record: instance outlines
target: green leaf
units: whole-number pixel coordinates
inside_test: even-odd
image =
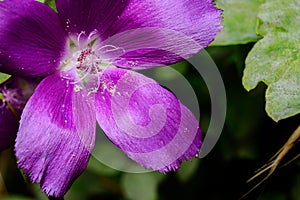
[[[246,67],[244,71],[243,84],[248,91],[256,87],[257,84],[261,81],[268,85],[268,88],[266,92],[266,110],[268,114],[273,120],[277,121],[300,113],[300,35],[300,2],[297,0],[270,0],[263,4],[258,15],[259,19],[259,23],[257,29],[257,33],[265,37],[256,44],[249,54],[246,60]]]
[[[7,80],[12,76],[7,74],[1,73],[0,74],[0,84],[1,84]]]
[[[211,45],[224,45],[243,44],[257,41],[260,37],[256,33],[256,26],[257,20],[256,18],[260,5],[266,1],[264,0],[217,0],[216,3],[217,7],[224,10],[223,15],[224,16],[223,23],[224,27],[218,35],[215,40]]]
[[[44,3],[49,6],[56,11],[56,5],[55,0],[35,0],[42,3]]]
[[[56,11],[57,11],[56,7],[56,3],[55,0],[44,0],[45,5],[46,4]]]

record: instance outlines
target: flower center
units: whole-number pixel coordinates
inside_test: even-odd
[[[91,75],[95,75],[99,74],[102,70],[102,62],[101,57],[96,54],[91,48],[88,48],[86,49],[75,53],[75,60],[77,56],[77,61],[75,64],[77,76],[78,76],[79,80],[83,80],[86,76]]]
[[[3,112],[2,109],[9,109],[16,118],[17,119],[19,119],[19,112],[23,107],[25,102],[24,97],[21,92],[20,89],[17,89],[7,88],[5,84],[3,88],[0,88],[0,106],[1,112]]]
[[[70,38],[69,42],[69,46],[68,53],[66,57],[62,62],[60,68],[62,77],[70,80],[69,83],[74,84],[74,88],[75,92],[78,92],[85,88],[88,92],[88,94],[95,93],[97,92],[100,85],[100,79],[101,75],[105,69],[112,66],[113,58],[106,53],[121,51],[123,50],[112,45],[108,45],[102,46],[98,43],[99,37],[96,35],[97,31],[93,31],[88,37],[84,37],[86,33],[82,32],[75,38]]]
[[[10,89],[5,86],[3,87],[5,88],[0,89],[0,98],[2,101],[1,108],[5,106],[5,105],[9,103],[9,104],[14,105],[17,109],[21,109],[23,105],[23,99],[24,99],[19,89]]]

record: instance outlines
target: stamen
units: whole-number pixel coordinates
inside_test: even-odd
[[[96,38],[92,39],[92,37],[96,36],[96,35],[98,32],[96,29],[94,30],[90,33],[88,37],[88,41],[92,41]]]
[[[85,31],[80,31],[82,32],[78,35],[77,40],[77,44],[80,45],[80,40],[83,34],[84,35],[85,35]]]
[[[94,29],[86,38],[86,32],[84,31],[78,34],[77,38],[70,39],[69,57],[61,63],[61,77],[62,77],[68,80],[70,84],[74,84],[74,91],[78,92],[85,88],[89,95],[98,91],[100,84],[100,79],[104,69],[112,65],[113,60],[120,55],[124,54],[125,50],[123,48],[119,48],[113,45],[104,45],[100,47],[98,46],[100,45],[97,41],[98,37],[97,35],[98,31]]]
[[[113,60],[120,57],[121,55],[125,54],[125,49],[121,47],[117,47],[113,45],[103,45],[95,50],[98,54],[103,55],[102,62],[103,63],[108,64],[108,65],[112,64]]]

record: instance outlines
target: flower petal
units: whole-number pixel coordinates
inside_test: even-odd
[[[216,8],[211,0],[170,0],[166,1],[156,0],[149,0],[145,1],[135,0],[130,0],[127,6],[118,19],[109,30],[108,35],[113,36],[106,42],[106,45],[112,45],[125,50],[125,54],[123,55],[115,62],[118,66],[130,68],[139,68],[152,67],[158,64],[171,64],[185,59],[198,52],[212,42],[222,27],[220,25],[222,19],[221,16],[222,11]],[[196,41],[197,46],[191,45],[190,40]],[[132,63],[138,63],[134,67]],[[144,67],[139,67],[140,63]],[[141,30],[134,31],[136,28]],[[107,39],[102,37],[102,40]],[[143,42],[145,42],[143,47]]]
[[[1,151],[8,147],[13,145],[15,140],[19,125],[19,119],[22,111],[26,102],[33,92],[37,84],[37,80],[32,80],[19,78],[13,76],[6,81],[0,85],[0,151]]]
[[[1,151],[13,145],[18,128],[18,121],[11,111],[5,106],[3,104],[0,109],[0,151]]]
[[[101,87],[96,97],[96,112],[97,120],[109,139],[132,159],[145,167],[164,172],[178,169],[181,162],[185,159],[189,159],[195,156],[199,151],[201,144],[201,132],[198,122],[192,113],[184,106],[179,101],[173,94],[163,88],[153,80],[135,72],[118,69],[107,69],[103,74],[101,78]]]
[[[180,32],[169,29],[152,27],[148,27],[146,28],[142,28],[126,31],[115,35],[102,42],[96,44],[97,53],[113,60],[113,65],[126,68],[139,69],[150,68],[175,63],[184,59],[190,58],[204,48],[195,40]],[[113,51],[104,47],[113,47],[119,51]]]
[[[106,32],[111,26],[118,18],[125,8],[127,4],[128,0],[81,0],[56,0],[56,5],[61,21],[65,28],[67,32],[73,35],[79,34],[83,32],[88,36],[92,32],[97,29],[97,34],[103,37],[107,38]]]
[[[57,0],[57,7],[62,23],[67,31],[76,37],[80,37],[86,38],[95,33],[100,37],[101,43],[99,48],[109,46],[124,49],[124,54],[114,61],[115,65],[127,68],[142,68],[158,66],[174,63],[190,57],[211,43],[222,27],[219,25],[221,21],[221,10],[216,9],[211,0],[201,0],[197,1],[189,0],[171,0],[167,1],[151,0],[144,1],[136,0],[119,0],[113,1],[105,0],[101,1],[93,0]],[[134,29],[143,29],[136,31]]]
[[[94,106],[94,100],[92,96],[87,96],[83,91],[75,93],[74,86],[69,80],[62,79],[57,73],[44,79],[37,88],[33,95],[29,100],[25,107],[21,117],[20,126],[16,141],[15,149],[19,167],[28,175],[32,182],[40,182],[43,190],[50,196],[60,197],[64,195],[72,183],[83,171],[86,167],[94,144],[96,125]]]
[[[27,76],[31,77],[44,76],[54,72],[58,66],[65,50],[66,46],[66,34],[63,29],[56,13],[49,7],[41,3],[34,0],[25,0],[21,1],[17,0],[5,0],[0,2],[0,71],[11,74],[22,76]]]
[[[117,33],[137,28],[152,27],[171,29],[185,34],[198,41],[201,46],[207,46],[215,37],[220,30],[221,14],[221,10],[217,9],[211,0],[170,0],[166,1],[154,0],[148,0],[144,1],[136,0],[130,0],[125,10],[122,13],[118,20],[111,29],[112,33],[111,36]]]

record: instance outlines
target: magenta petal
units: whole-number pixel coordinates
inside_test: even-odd
[[[118,69],[107,69],[101,77],[101,81],[102,85],[96,97],[96,110],[97,120],[101,127],[112,142],[126,153],[129,157],[145,167],[164,172],[178,169],[180,164],[183,160],[193,158],[198,153],[201,145],[201,132],[198,122],[192,113],[184,106],[179,101],[173,94],[163,88],[153,80],[135,72]]]
[[[26,105],[21,118],[19,131],[17,135],[15,148],[19,166],[29,177],[32,182],[39,182],[43,190],[50,196],[60,197],[64,195],[72,183],[83,171],[86,167],[94,144],[96,123],[94,107],[94,100],[92,96],[87,96],[83,91],[75,93],[73,84],[57,75],[52,75],[42,81]]]
[[[56,5],[61,21],[65,28],[68,33],[75,34],[79,34],[84,31],[87,37],[93,30],[97,30],[97,34],[102,37],[107,38],[107,32],[109,28],[113,25],[123,11],[127,4],[128,0],[56,0]]]
[[[115,65],[127,68],[132,68],[137,69],[172,64],[188,58],[197,53],[213,41],[216,35],[222,27],[220,26],[221,20],[221,10],[216,9],[211,0],[200,0],[196,1],[190,0],[171,0],[167,1],[153,0],[147,1],[131,0],[117,22],[111,28],[111,36],[100,45],[111,45],[124,49],[124,54],[114,61]]]
[[[66,45],[66,34],[63,29],[56,13],[49,7],[34,0],[6,0],[4,1],[0,1],[0,71],[16,75],[33,77],[40,76],[45,76],[54,72],[59,65],[61,59],[64,53]]]
[[[198,52],[205,47],[198,44],[199,43],[186,35],[180,32],[168,29],[158,28],[149,28],[143,28],[126,31],[119,34],[117,34],[98,44],[99,54],[105,55],[107,57],[114,58],[114,65],[127,68],[140,69],[165,65],[177,62],[181,60],[190,58],[190,57]],[[104,47],[108,47],[113,45],[119,49],[117,56],[115,51],[105,51]]]
[[[117,22],[111,27],[112,35],[125,31],[138,28],[150,27],[163,28],[169,29],[183,33],[195,40],[198,41],[201,46],[207,46],[215,37],[220,30],[221,14],[221,10],[217,9],[213,3],[213,0],[170,0],[166,1],[156,0],[148,0],[144,1],[138,0],[129,0],[129,2],[125,9],[119,17]]]

